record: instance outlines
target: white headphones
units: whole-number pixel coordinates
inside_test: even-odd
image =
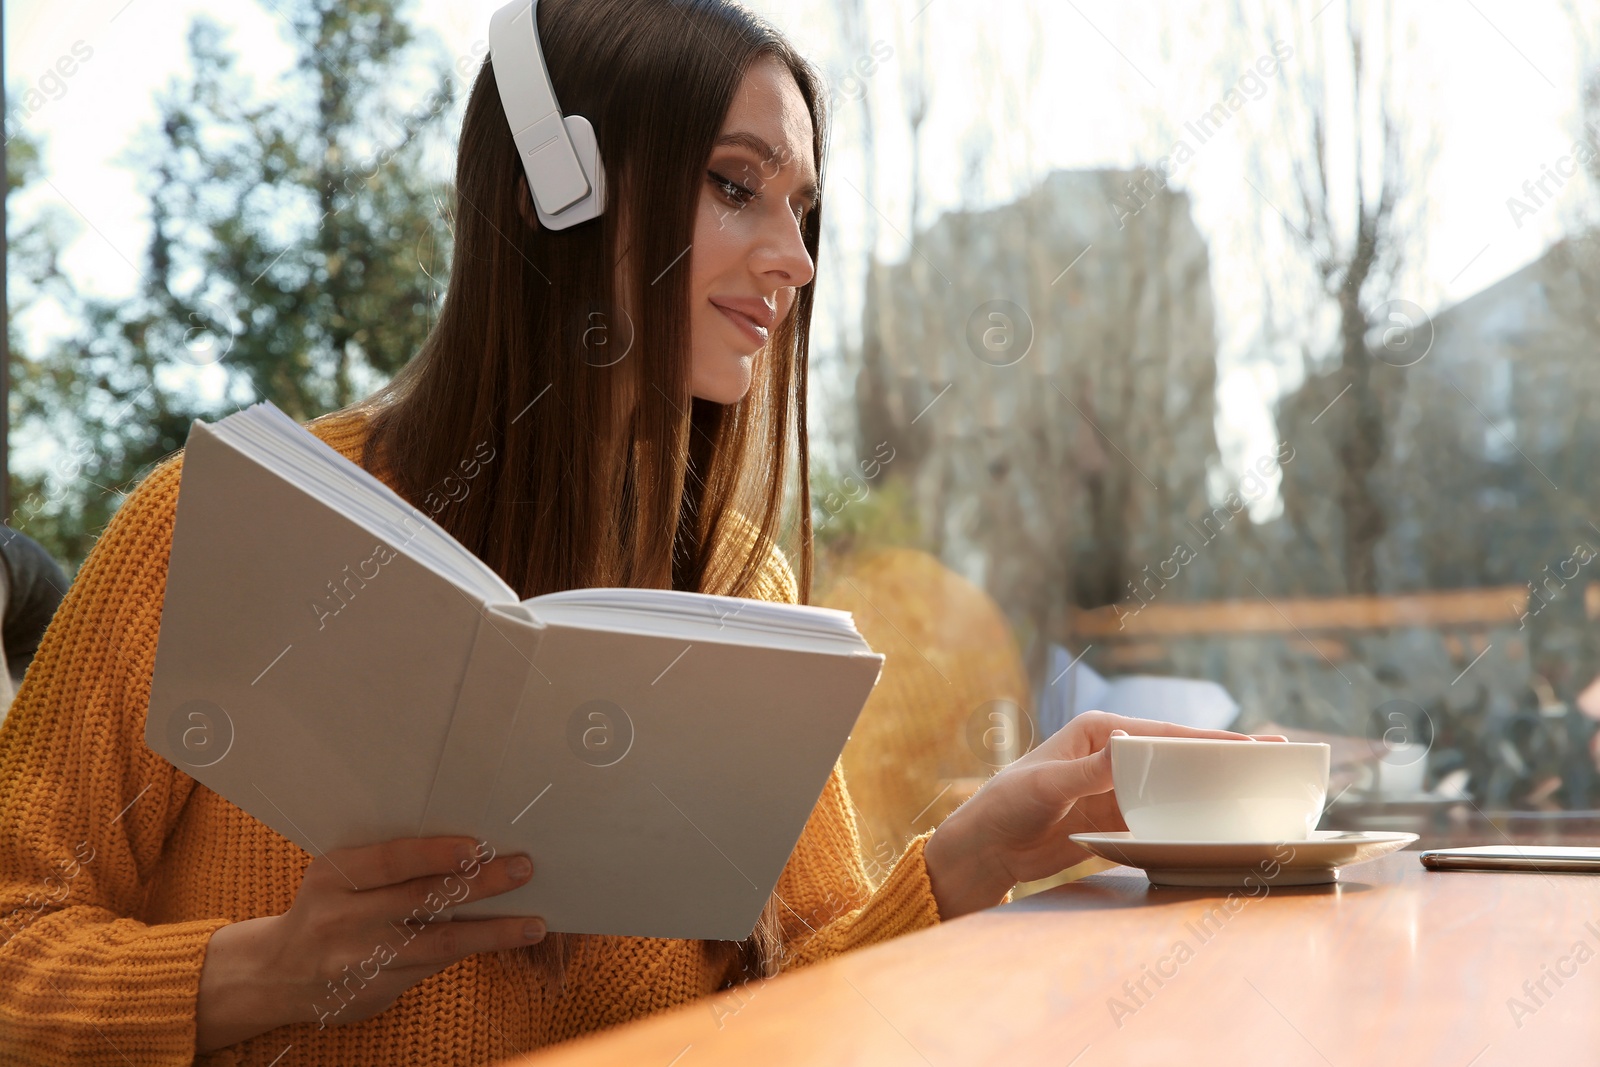
[[[592,125],[583,115],[562,117],[547,70],[538,37],[535,14],[537,0],[513,0],[493,13],[489,33],[490,50],[500,98],[521,157],[540,223],[550,229],[563,229],[600,216],[605,206],[605,178]]]

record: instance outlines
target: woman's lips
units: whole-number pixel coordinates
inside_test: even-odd
[[[741,331],[755,346],[759,347],[766,344],[768,339],[768,333],[767,329],[759,325],[748,316],[718,304],[714,304],[724,315],[738,327]]]

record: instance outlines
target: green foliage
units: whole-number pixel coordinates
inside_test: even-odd
[[[437,310],[450,249],[449,183],[429,179],[422,156],[455,96],[446,58],[417,61],[418,41],[393,0],[299,0],[270,5],[299,53],[294,67],[270,99],[239,74],[221,27],[202,16],[189,29],[190,74],[159,93],[157,125],[134,142],[120,160],[143,174],[153,230],[141,264],[139,291],[131,300],[78,299],[71,311],[81,328],[15,373],[18,421],[57,446],[48,471],[13,479],[14,525],[35,537],[75,568],[132,483],[182,445],[194,417],[214,418],[263,398],[301,420],[344,406],[380,386],[418,350]],[[12,189],[31,177],[26,157],[12,175]],[[428,70],[426,93],[414,92],[417,69]]]
[[[813,587],[820,592],[830,587],[837,571],[849,556],[883,547],[926,548],[926,540],[916,513],[914,499],[906,479],[894,476],[889,466],[870,466],[878,475],[869,479],[860,471],[813,470],[811,487],[817,571]]]

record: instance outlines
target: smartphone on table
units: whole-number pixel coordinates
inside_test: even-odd
[[[1600,846],[1548,845],[1488,845],[1424,850],[1419,853],[1420,862],[1429,870],[1451,871],[1460,870],[1600,873]]]

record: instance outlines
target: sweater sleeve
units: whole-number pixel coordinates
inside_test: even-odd
[[[937,924],[941,919],[922,854],[932,830],[913,838],[881,881],[874,885],[866,870],[841,764],[837,762],[776,889],[783,939],[783,969],[788,970]]]
[[[875,886],[862,856],[857,824],[845,781],[842,762],[837,761],[775,890],[783,938],[782,968],[791,969],[939,923],[940,919],[922,851],[933,831],[914,837],[891,868]],[[786,555],[774,545],[765,572],[763,597],[796,603],[799,591]]]
[[[0,1062],[45,1065],[179,1065],[194,1060],[197,986],[210,935],[231,920],[219,917],[154,926],[135,920],[167,837],[196,782],[146,747],[143,734],[165,584],[180,464],[170,459],[147,477],[122,504],[93,548],[51,623],[0,732]]]

